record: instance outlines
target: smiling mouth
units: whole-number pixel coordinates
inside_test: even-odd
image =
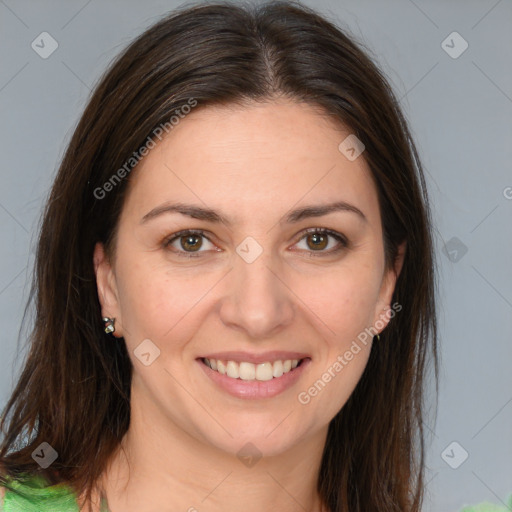
[[[216,359],[200,358],[203,364],[204,364],[214,371],[231,378],[247,381],[267,381],[279,378],[283,375],[293,371],[309,358],[286,360],[276,360],[272,362],[266,362],[255,364],[248,362],[225,361]]]

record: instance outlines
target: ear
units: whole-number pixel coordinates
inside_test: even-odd
[[[103,244],[98,242],[95,246],[93,257],[94,269],[95,271],[98,296],[101,306],[102,317],[106,317],[115,318],[115,330],[113,334],[116,337],[123,337],[121,311],[118,296],[115,273],[106,255]]]
[[[406,249],[406,243],[405,241],[398,246],[397,254],[393,268],[387,270],[383,278],[375,311],[373,325],[375,325],[378,321],[380,326],[383,322],[385,326],[377,330],[380,332],[385,329],[391,318],[388,314],[384,313],[390,309],[391,309],[391,303],[397,280],[403,267]]]

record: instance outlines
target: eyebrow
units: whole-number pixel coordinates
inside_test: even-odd
[[[181,203],[165,203],[156,207],[142,217],[141,224],[167,213],[178,213],[192,218],[214,223],[223,223],[228,226],[233,225],[229,219],[213,209],[206,208],[196,205]],[[285,215],[284,220],[280,220],[280,224],[287,223],[291,224],[299,222],[305,218],[320,217],[335,212],[347,212],[355,214],[366,222],[368,221],[363,212],[355,206],[344,201],[337,201],[337,202],[321,205],[312,205],[293,210]]]

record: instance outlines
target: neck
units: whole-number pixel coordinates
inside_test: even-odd
[[[196,437],[170,420],[168,416],[162,417],[150,413],[150,404],[132,404],[130,427],[119,448],[103,475],[101,484],[108,502],[105,510],[126,512],[160,510],[164,504],[175,510],[191,512],[260,512],[268,510],[322,512],[322,504],[316,488],[323,450],[327,433],[327,427],[297,444],[285,452],[259,458],[241,457],[228,453]]]

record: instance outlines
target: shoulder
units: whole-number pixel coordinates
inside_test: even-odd
[[[507,504],[499,504],[488,502],[489,501],[479,503],[474,505],[466,506],[459,510],[459,512],[507,512],[512,510],[512,493],[508,495]]]
[[[5,489],[0,482],[0,512],[4,511],[4,499],[6,490]],[[5,470],[4,466],[0,463],[0,477],[4,478],[5,476]]]
[[[0,511],[5,512],[38,512],[58,510],[64,512],[79,512],[76,496],[72,489],[63,483],[55,485],[51,485],[40,475],[27,475],[23,478],[14,478],[1,474],[7,482],[8,487],[0,487]]]

